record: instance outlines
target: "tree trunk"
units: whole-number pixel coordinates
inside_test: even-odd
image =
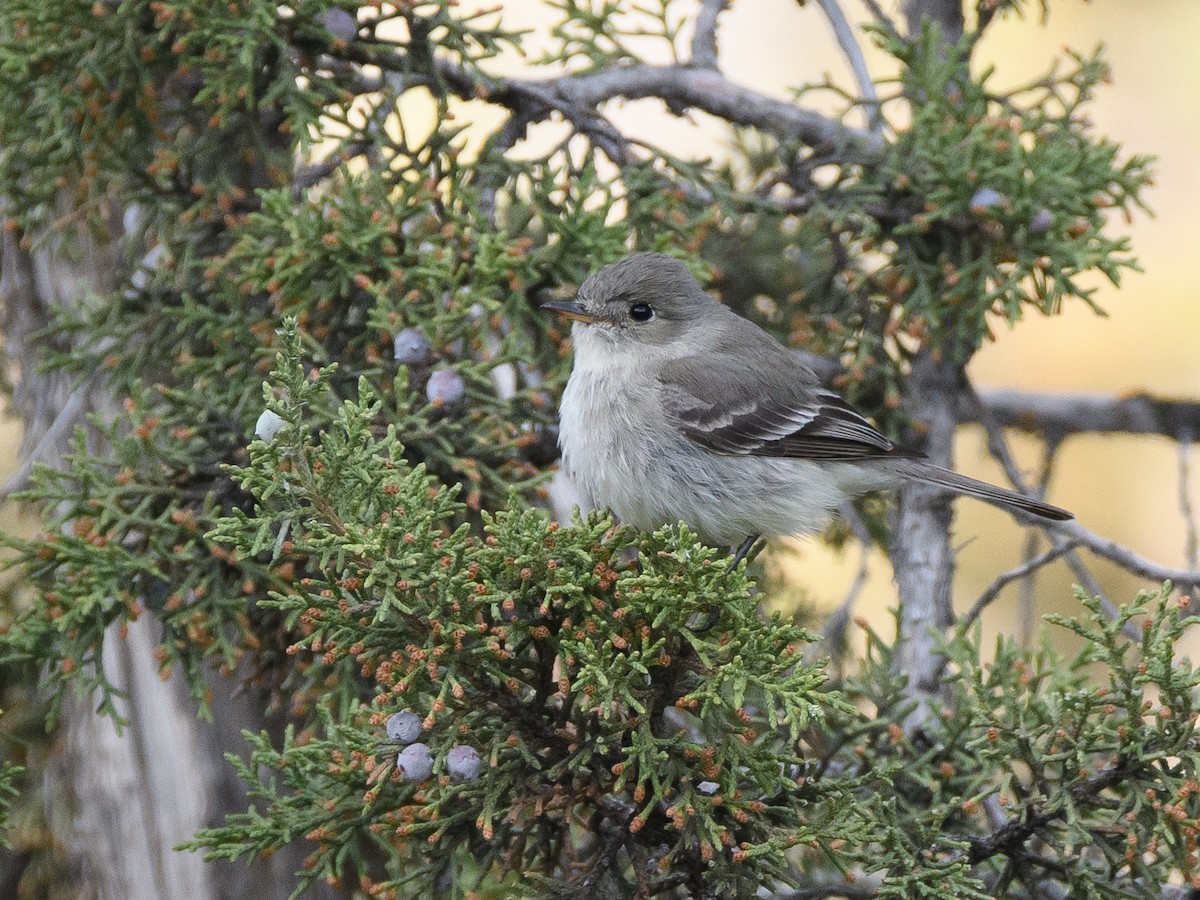
[[[899,634],[892,666],[907,677],[909,696],[919,704],[906,721],[907,730],[917,729],[925,720],[935,700],[942,667],[941,657],[935,652],[937,634],[953,622],[952,591],[954,557],[949,534],[954,511],[945,490],[915,482],[902,489],[893,519],[892,557],[900,604]],[[957,422],[958,368],[923,351],[913,362],[910,384],[912,406],[917,416],[916,425],[923,435],[924,448],[934,464],[952,468],[952,449]]]
[[[161,637],[158,623],[148,615],[130,624],[124,637],[113,627],[106,636],[103,663],[107,679],[127,695],[118,705],[129,725],[119,734],[111,720],[97,714],[90,698],[67,695],[53,761],[47,772],[50,826],[65,849],[82,897],[103,900],[244,900],[288,897],[295,883],[292,873],[300,867],[299,851],[281,853],[267,865],[206,864],[200,856],[173,850],[203,826],[219,822],[228,811],[246,808],[246,797],[223,754],[245,752],[240,730],[266,728],[265,699],[252,692],[236,694],[237,681],[213,677],[214,726],[200,724],[179,675],[161,680],[153,653]],[[0,233],[0,292],[8,354],[18,373],[13,405],[23,419],[22,465],[5,490],[19,487],[35,461],[62,468],[71,436],[91,412],[111,420],[122,413],[100,372],[78,384],[67,372],[41,372],[46,344],[32,335],[50,322],[56,309],[78,306],[87,296],[111,291],[119,282],[123,268],[121,223],[114,213],[106,236],[97,236],[84,227],[35,236],[23,247],[14,231]],[[89,445],[100,449],[100,435],[89,427]]]

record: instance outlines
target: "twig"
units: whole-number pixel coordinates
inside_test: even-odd
[[[1018,637],[1020,644],[1025,647],[1030,646],[1033,636],[1036,608],[1036,598],[1035,594],[1036,576],[1032,574],[1020,581],[1018,605],[1019,612]],[[1040,499],[1044,499],[1048,491],[1059,444],[1057,440],[1046,439],[1043,444],[1043,455],[1042,468],[1035,495]],[[1023,549],[1023,560],[1031,559],[1037,554],[1040,541],[1040,533],[1035,529],[1029,529]]]
[[[838,44],[849,65],[858,85],[862,102],[868,107],[868,126],[871,132],[878,135],[882,133],[882,123],[881,110],[874,83],[866,64],[862,51],[857,41],[852,27],[846,18],[838,0],[817,0],[831,26]]]
[[[1018,590],[1017,611],[1017,639],[1020,646],[1029,647],[1032,641],[1036,616],[1036,569],[1028,577],[1022,578]],[[1033,559],[1037,555],[1040,542],[1039,533],[1034,529],[1028,529],[1022,549],[1022,561],[1026,562]]]
[[[987,837],[966,837],[966,841],[970,846],[967,857],[972,864],[984,861],[998,854],[1010,856],[1024,849],[1024,844],[1041,829],[1066,815],[1064,809],[1082,805],[1094,799],[1105,790],[1115,785],[1136,772],[1141,764],[1136,758],[1123,758],[1113,765],[1072,786],[1070,792],[1073,803],[1050,812],[1043,812],[1030,808],[1019,818],[1011,819]]]
[[[695,31],[691,46],[691,65],[699,68],[718,69],[718,50],[716,34],[718,16],[728,7],[729,0],[701,0],[699,11],[696,18]]]
[[[1004,468],[1006,475],[1013,486],[1022,493],[1028,494],[1030,489],[1024,475],[1017,465],[1009,449],[1002,427],[990,410],[983,402],[979,394],[968,380],[964,382],[964,394],[968,405],[976,420],[984,429],[989,454]],[[1048,442],[1048,453],[1057,447],[1059,442],[1057,436]],[[1049,462],[1045,462],[1044,471],[1049,471]]]
[[[1200,538],[1198,538],[1197,524],[1191,500],[1190,458],[1192,447],[1192,434],[1189,428],[1179,435],[1179,501],[1180,511],[1185,523],[1185,564],[1191,569],[1200,568]]]
[[[900,36],[899,29],[896,23],[882,8],[876,0],[863,0],[864,4],[874,17],[877,23],[885,29],[894,39]]]
[[[960,619],[959,626],[964,631],[970,628],[989,604],[995,600],[1005,586],[1014,581],[1023,578],[1075,548],[1079,542],[1074,540],[1068,540],[1057,543],[1044,552],[1001,574],[985,589],[966,614]]]
[[[1073,521],[1044,526],[1047,532],[1076,540],[1079,545],[1093,553],[1112,562],[1138,576],[1160,582],[1169,580],[1177,584],[1194,584],[1200,582],[1200,571],[1193,569],[1180,569],[1162,565],[1146,559],[1114,542],[1095,534]]]
[[[369,142],[360,139],[343,143],[319,162],[299,168],[292,177],[290,191],[293,199],[297,200],[304,196],[306,190],[326,179],[347,162],[367,152],[370,148]]]
[[[1200,572],[1174,569],[1153,563],[1109,540],[1101,538],[1072,521],[1042,527],[1053,540],[1058,534],[1100,556],[1116,563],[1132,573],[1159,581],[1169,580],[1178,584],[1195,584],[1200,578]],[[965,400],[974,411],[987,432],[989,451],[1001,462],[1014,486],[1025,493],[1029,492],[1024,479],[1010,453],[1001,428],[983,401],[972,389]],[[1100,599],[1102,611],[1113,620],[1118,616],[1118,609],[1105,595],[1100,586],[1072,547],[1065,555],[1065,561],[1084,588]],[[1061,439],[1061,433],[1050,431],[1047,438],[1047,453],[1051,455]],[[1124,633],[1131,637],[1137,638],[1136,629],[1127,623]],[[1048,478],[1050,462],[1049,455],[1043,469]]]
[[[0,487],[0,501],[7,500],[13,493],[26,487],[35,466],[48,458],[54,447],[59,445],[64,437],[79,421],[85,411],[87,394],[92,382],[89,380],[74,389],[49,426],[42,434],[31,451],[25,454],[19,469],[10,475]]]
[[[869,578],[870,543],[869,539],[859,544],[859,562],[854,578],[841,603],[826,619],[820,630],[821,639],[805,647],[804,658],[805,663],[813,663],[823,655],[834,657],[838,645],[844,635],[857,601]]]

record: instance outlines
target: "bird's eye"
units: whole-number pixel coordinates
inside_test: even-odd
[[[643,303],[639,303],[631,306],[629,310],[630,317],[635,321],[640,322],[644,322],[648,321],[654,317],[654,310],[650,305]]]

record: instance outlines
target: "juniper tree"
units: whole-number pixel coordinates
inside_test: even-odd
[[[30,591],[0,643],[8,683],[41,676],[49,726],[59,728],[77,820],[64,830],[78,875],[103,896],[242,896],[274,890],[387,897],[536,895],[849,897],[1161,896],[1197,878],[1196,670],[1175,658],[1189,605],[1161,581],[1197,582],[1074,527],[1051,533],[1051,548],[1007,574],[955,625],[948,506],[928,489],[908,488],[890,516],[871,503],[854,515],[894,561],[900,603],[894,636],[867,632],[867,653],[833,680],[812,634],[789,619],[760,612],[753,575],[680,525],[641,535],[597,513],[573,517],[553,481],[555,406],[566,373],[567,335],[537,315],[538,301],[635,248],[680,254],[727,302],[797,346],[891,434],[921,441],[935,462],[947,463],[955,425],[976,417],[1018,485],[1001,422],[1038,423],[1041,406],[989,407],[974,395],[963,367],[989,336],[988,322],[1093,301],[1085,273],[1116,280],[1134,261],[1108,213],[1137,206],[1149,165],[1091,130],[1085,109],[1108,72],[1100,55],[1072,55],[1030,86],[1000,93],[971,56],[990,23],[1020,3],[905,2],[903,25],[870,4],[876,24],[855,36],[835,2],[821,3],[860,79],[834,116],[749,91],[721,74],[716,37],[722,1],[636,9],[567,0],[527,77],[497,77],[496,56],[525,42],[499,12],[475,13],[444,3],[9,0],[0,11],[0,174],[7,351],[18,365],[30,467],[18,496],[41,510],[43,531],[12,543]],[[1081,589],[1075,658],[1001,639],[987,665],[975,620],[1003,584],[1065,555],[1086,579],[1080,547],[1128,566],[1155,586],[1120,609]],[[648,97],[725,120],[744,150],[735,165],[680,158],[621,133],[605,115],[610,101]],[[865,76],[859,41],[876,41],[899,75],[877,86]],[[482,141],[466,125],[483,106],[502,120]],[[208,858],[255,861],[243,883]],[[562,126],[558,144],[529,140],[542,123]],[[645,61],[654,41],[672,62]]]

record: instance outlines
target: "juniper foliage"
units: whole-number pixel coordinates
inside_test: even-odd
[[[987,665],[976,632],[945,639],[944,713],[914,735],[900,727],[913,702],[892,665],[893,641],[871,633],[866,657],[838,684],[802,656],[808,633],[757,608],[752,579],[681,526],[642,536],[595,516],[556,525],[543,508],[556,400],[566,374],[566,334],[535,313],[542,289],[570,285],[633,248],[683,255],[731,304],[790,341],[841,359],[840,387],[896,429],[912,354],[933,347],[959,361],[990,337],[989,322],[1092,300],[1081,274],[1098,271],[1114,281],[1134,262],[1107,214],[1137,206],[1148,163],[1089,131],[1085,105],[1107,73],[1099,56],[1082,55],[1028,88],[999,96],[969,64],[974,34],[949,47],[932,27],[908,40],[876,32],[901,73],[878,111],[891,123],[878,146],[855,132],[845,147],[814,146],[765,123],[736,126],[743,159],[724,168],[627,140],[592,108],[491,71],[497,56],[523,44],[499,14],[465,13],[456,4],[251,0],[7,0],[0,8],[0,187],[7,228],[30,254],[84,225],[124,250],[119,289],[64,302],[45,334],[44,365],[105,386],[121,411],[82,428],[63,468],[40,467],[23,498],[43,510],[42,532],[8,539],[32,594],[0,642],[9,677],[44,672],[53,726],[66,691],[77,691],[119,722],[122,698],[103,668],[105,640],[144,615],[161,625],[160,666],[188,684],[199,716],[211,712],[209,669],[248,666],[291,723],[281,743],[262,731],[229,760],[250,789],[252,802],[187,845],[217,858],[265,857],[297,842],[311,849],[296,891],[320,879],[379,898],[593,892],[598,896],[775,896],[1004,897],[1054,890],[1084,897],[1158,896],[1162,884],[1197,878],[1196,670],[1175,657],[1188,620],[1167,589],[1139,597],[1114,624],[1083,594],[1075,661],[1001,642]],[[679,6],[564,2],[538,65],[624,75],[656,44],[687,60]],[[416,783],[402,779],[385,722],[406,708],[420,714],[434,774]],[[568,141],[512,153],[530,126],[556,114],[572,130]],[[482,140],[463,125],[481,105],[502,109],[508,122]],[[454,775],[447,756],[462,744],[479,751],[477,776]],[[397,363],[392,340],[405,332],[429,350]],[[250,440],[264,408],[282,422],[270,440]],[[848,126],[861,104],[847,97],[832,125]],[[677,112],[704,100],[664,97]]]

